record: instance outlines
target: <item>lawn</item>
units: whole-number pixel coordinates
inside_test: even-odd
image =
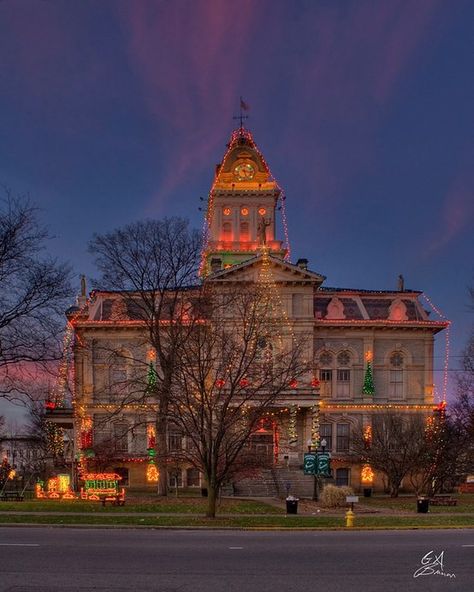
[[[344,516],[335,517],[323,516],[314,517],[306,516],[238,516],[209,519],[199,516],[165,516],[161,515],[149,516],[128,516],[113,514],[98,514],[90,516],[80,514],[58,515],[37,515],[25,513],[26,514],[0,514],[0,524],[24,524],[101,526],[162,527],[180,527],[193,528],[197,527],[226,528],[298,528],[327,528],[345,528],[345,521]],[[474,521],[463,516],[455,515],[442,516],[436,515],[417,515],[411,516],[356,516],[355,523],[355,528],[409,528],[474,527]]]
[[[86,502],[78,500],[73,501],[33,500],[21,502],[0,502],[0,512],[60,512],[89,513],[93,512],[99,514],[112,513],[117,514],[124,513],[166,513],[205,514],[207,505],[207,499],[194,497],[188,498],[156,498],[134,499],[123,506],[114,506],[107,504],[104,508],[100,502]],[[282,514],[284,510],[260,501],[237,499],[222,499],[218,505],[218,514]]]
[[[387,508],[392,510],[409,511],[416,511],[417,505],[417,500],[416,496],[406,496],[404,495],[397,498],[391,498],[387,496],[377,496],[369,498],[359,497],[360,503],[371,507],[380,509]],[[456,506],[429,506],[429,512],[434,514],[439,513],[467,513],[472,512],[474,515],[474,494],[459,494],[451,496],[458,500]]]

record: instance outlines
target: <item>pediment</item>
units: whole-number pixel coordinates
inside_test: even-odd
[[[269,265],[271,272],[271,276],[273,281],[284,284],[290,283],[305,284],[309,284],[317,286],[321,285],[326,278],[322,275],[295,265],[269,254],[266,255],[260,254],[244,262],[226,269],[216,272],[207,277],[207,281],[223,283],[242,282],[255,282],[261,280],[263,273],[267,273],[264,266]]]

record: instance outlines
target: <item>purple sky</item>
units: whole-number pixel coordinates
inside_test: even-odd
[[[5,0],[0,1],[0,181],[18,193],[28,192],[40,206],[55,238],[50,249],[72,262],[77,273],[95,273],[85,247],[93,232],[102,232],[147,216],[181,215],[189,217],[194,225],[202,226],[199,196],[207,196],[215,164],[222,158],[242,94],[251,107],[249,125],[276,178],[285,189],[292,258],[308,257],[311,268],[327,276],[327,286],[394,289],[399,272],[404,274],[407,288],[424,290],[453,323],[451,369],[456,367],[473,318],[468,311],[467,284],[474,283],[473,112],[474,3],[466,1],[262,0],[125,1]],[[442,368],[444,343],[440,338],[434,367]]]

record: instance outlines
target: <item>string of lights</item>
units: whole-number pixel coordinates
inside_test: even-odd
[[[424,291],[421,295],[425,301],[438,316],[442,319],[445,324],[445,350],[443,374],[443,380],[442,401],[446,402],[447,397],[448,377],[448,373],[450,353],[450,329],[451,323],[438,307],[436,307],[430,298]]]
[[[228,158],[230,154],[243,138],[257,154],[259,158],[268,172],[270,181],[275,184],[282,214],[282,221],[285,239],[284,247],[285,251],[285,260],[289,260],[290,256],[290,246],[287,221],[285,207],[285,201],[286,197],[274,174],[271,170],[266,160],[256,144],[250,131],[240,127],[232,132],[231,139],[227,147],[219,170],[225,169]],[[218,182],[219,175],[218,171],[215,175],[208,194],[206,214],[204,218],[202,232],[202,246],[200,267],[199,272],[201,276],[205,273],[206,259],[206,255],[208,250],[210,237],[210,229],[212,224],[215,208],[215,200],[216,186]]]

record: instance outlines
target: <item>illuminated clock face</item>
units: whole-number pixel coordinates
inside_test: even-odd
[[[234,169],[234,175],[240,180],[251,180],[254,176],[255,172],[255,168],[249,163],[239,163]]]

